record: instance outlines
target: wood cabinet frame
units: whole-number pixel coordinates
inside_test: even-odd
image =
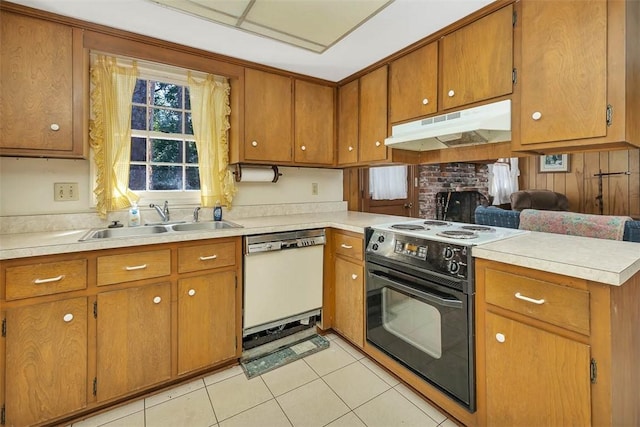
[[[87,404],[84,409],[49,420],[43,421],[47,423],[62,423],[133,398],[139,397],[188,379],[196,377],[236,362],[242,353],[242,246],[240,237],[221,237],[221,238],[141,246],[8,260],[0,260],[0,312],[2,319],[6,319],[6,310],[25,308],[39,304],[53,303],[76,298],[87,298],[87,362],[86,395]],[[94,305],[99,294],[103,292],[122,291],[165,283],[170,287],[170,369],[171,375],[168,379],[144,388],[108,398],[99,402],[93,392],[93,380],[97,375],[97,322],[94,316]],[[178,281],[217,273],[235,274],[236,285],[235,290],[235,351],[233,356],[204,367],[192,369],[180,374],[178,370]],[[5,300],[6,271],[9,266],[26,266],[41,263],[53,263],[74,260],[86,260],[87,284],[85,288],[9,301]],[[97,261],[100,256],[136,254],[142,251],[166,251],[171,251],[169,272],[161,277],[154,277],[97,287]],[[223,257],[225,263],[218,268],[214,266],[206,266],[198,270],[178,272],[178,251],[208,244],[213,244],[222,249],[228,250],[230,244],[236,245],[233,253]],[[1,339],[0,344],[0,404],[5,401],[7,390],[5,390],[6,378],[5,374],[6,364],[6,339]],[[230,257],[236,260],[230,265]],[[100,308],[98,304],[98,316],[100,316]]]

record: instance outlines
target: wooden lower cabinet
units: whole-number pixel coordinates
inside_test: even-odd
[[[640,272],[617,286],[481,259],[476,259],[476,319],[477,425],[498,426],[623,426],[640,425],[640,369],[637,362],[640,357],[640,335],[636,332],[640,320]]]
[[[590,379],[588,374],[590,366],[590,349],[588,345],[551,333],[499,315],[487,313],[486,320],[486,355],[487,425],[509,427],[543,425],[566,425],[587,426],[591,424]]]
[[[97,301],[97,400],[103,401],[157,384],[171,377],[171,286],[169,282],[98,293]]]
[[[24,426],[37,424],[85,408],[87,404],[87,297],[79,297],[9,309],[6,312],[6,319],[5,422],[7,426]]]
[[[336,331],[340,332],[343,336],[362,348],[364,345],[364,291],[363,267],[361,263],[356,263],[336,257],[335,266],[335,317],[333,326]]]
[[[236,353],[236,271],[226,271],[182,279],[178,281],[178,375],[209,366],[227,359],[233,358]]]

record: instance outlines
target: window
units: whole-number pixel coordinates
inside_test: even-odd
[[[193,131],[189,91],[187,86],[151,78],[138,78],[132,100],[131,128],[132,128],[129,188],[134,191],[194,191],[200,189],[198,166],[198,156]]]

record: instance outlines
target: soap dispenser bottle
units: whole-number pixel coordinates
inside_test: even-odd
[[[131,227],[140,226],[141,222],[141,218],[139,209],[136,202],[133,202],[131,207],[129,211],[128,226]]]
[[[216,201],[213,211],[213,217],[214,221],[221,221],[222,219],[222,209],[220,201]]]

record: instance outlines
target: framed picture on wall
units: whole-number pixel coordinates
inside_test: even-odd
[[[570,172],[570,158],[569,154],[555,154],[553,155],[544,155],[540,156],[540,161],[539,172],[545,173],[546,172]]]

